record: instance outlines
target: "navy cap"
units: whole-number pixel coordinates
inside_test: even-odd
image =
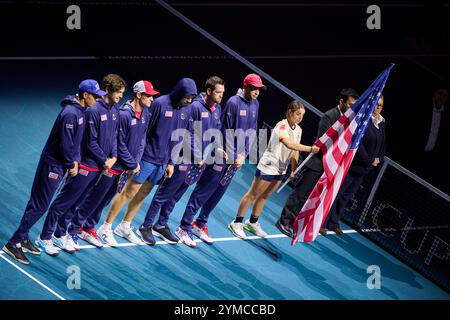
[[[97,81],[90,79],[89,79],[82,81],[79,85],[79,91],[85,92],[99,96],[103,96],[107,94],[105,91],[101,90],[100,91],[100,87]]]

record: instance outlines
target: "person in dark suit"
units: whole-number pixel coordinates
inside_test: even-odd
[[[308,161],[300,171],[299,176],[299,182],[293,191],[289,195],[276,226],[282,233],[292,238],[292,227],[296,217],[300,211],[323,172],[324,170],[322,162],[322,152],[319,152],[308,160]],[[321,137],[339,118],[343,114],[356,102],[359,97],[359,95],[357,91],[351,88],[346,88],[341,90],[339,97],[339,104],[335,107],[325,113],[322,117],[319,123],[317,138]]]
[[[327,235],[327,230],[332,230],[339,235],[343,234],[339,224],[339,221],[344,214],[347,203],[352,199],[354,194],[358,191],[359,187],[363,181],[364,177],[368,174],[382,162],[384,158],[386,148],[385,127],[385,120],[380,114],[383,108],[385,98],[381,96],[376,106],[372,115],[372,120],[368,125],[365,133],[349,169],[342,185],[339,190],[334,202],[320,231],[321,235]]]

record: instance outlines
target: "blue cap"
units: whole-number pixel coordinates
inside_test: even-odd
[[[100,87],[97,81],[90,79],[89,79],[82,81],[79,85],[79,91],[85,92],[99,96],[103,96],[107,94],[105,91],[101,90],[100,91]]]

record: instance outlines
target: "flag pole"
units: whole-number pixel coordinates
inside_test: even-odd
[[[314,154],[312,153],[310,153],[304,161],[298,166],[294,172],[294,174],[297,174],[299,171],[304,165]],[[280,187],[277,191],[276,193],[279,193],[292,179],[289,177]]]

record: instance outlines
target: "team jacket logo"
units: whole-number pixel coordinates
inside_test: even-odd
[[[165,117],[172,117],[173,116],[173,112],[171,111],[166,111],[165,113]]]
[[[141,123],[144,124],[145,124],[145,117],[142,117],[142,119]]]
[[[51,172],[50,171],[48,176],[50,179],[54,179],[54,180],[58,179],[59,175],[58,173]]]
[[[206,110],[205,112],[201,112],[201,118],[208,118],[209,116],[208,112]]]
[[[136,119],[132,119],[131,122],[131,126],[133,126],[137,124],[137,120]]]
[[[67,122],[66,127],[66,129],[73,129],[73,124],[68,124]]]
[[[79,169],[79,174],[85,176],[87,176],[89,173],[87,170],[83,169]]]
[[[102,114],[101,117],[101,121],[106,121],[107,119],[107,115],[106,114]]]
[[[240,116],[246,116],[247,115],[246,110],[240,110]]]
[[[256,117],[256,111],[252,111],[252,117]]]
[[[115,113],[113,113],[112,116],[113,121],[115,121],[117,118]]]
[[[183,120],[187,119],[186,118],[186,114],[182,112],[180,115],[180,118]]]
[[[218,112],[214,112],[214,117],[215,119],[219,119],[219,113]]]
[[[82,116],[80,119],[79,117],[78,124],[81,125],[84,123],[84,119]]]

